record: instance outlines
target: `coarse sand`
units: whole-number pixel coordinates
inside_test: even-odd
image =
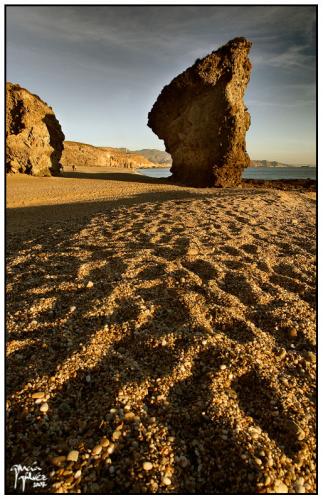
[[[172,184],[169,180],[153,179],[127,172],[77,168],[76,173],[67,168],[62,178],[34,178],[23,175],[7,175],[7,295],[7,402],[6,465],[7,493],[16,493],[13,465],[31,466],[36,462],[47,483],[36,490],[30,480],[26,482],[26,492],[69,493],[233,493],[314,493],[316,489],[316,191],[303,189],[274,189],[258,185],[227,189],[195,189]]]

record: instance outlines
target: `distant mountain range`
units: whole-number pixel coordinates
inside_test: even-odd
[[[163,151],[155,149],[140,149],[142,150],[132,151],[135,153],[145,157],[148,160],[153,163],[157,164],[161,166],[169,167],[172,163],[172,159],[170,154],[165,151]]]
[[[251,167],[290,167],[294,165],[292,165],[280,162],[267,160],[251,160]]]

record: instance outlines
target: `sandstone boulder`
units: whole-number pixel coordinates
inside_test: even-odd
[[[13,173],[19,172],[37,176],[41,176],[58,175],[60,171],[60,161],[63,149],[64,135],[51,107],[50,107],[36,95],[33,94],[16,84],[7,83],[6,88],[6,171]]]
[[[243,102],[244,93],[250,77],[251,63],[247,57],[252,43],[243,38],[235,38],[222,47],[202,59],[198,59],[195,64],[173,79],[170,84],[164,87],[148,116],[148,125],[165,143],[166,151],[171,154],[173,162],[171,170],[174,180],[197,187],[208,186],[228,187],[238,185],[244,168],[249,166],[250,160],[246,150],[245,135],[250,125],[250,116]]]

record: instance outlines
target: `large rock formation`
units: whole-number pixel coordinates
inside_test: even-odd
[[[247,57],[252,43],[243,38],[236,38],[199,61],[178,76],[168,85],[164,87],[148,116],[148,125],[165,143],[166,151],[171,154],[173,162],[171,170],[174,180],[193,186],[214,186],[223,187],[234,186],[240,183],[241,175],[244,168],[249,166],[250,160],[246,150],[245,135],[250,125],[250,116],[243,102],[244,91],[250,79],[251,63]]]
[[[101,167],[126,168],[133,169],[143,167],[150,167],[154,165],[143,156],[129,151],[124,148],[100,147],[72,141],[64,141],[64,151],[62,157],[62,162],[64,166],[80,166],[93,167],[97,166]]]
[[[64,135],[51,107],[50,107],[36,95],[33,94],[16,84],[7,83],[6,88],[6,171],[13,173],[19,172],[39,176],[57,175],[60,171],[60,159],[62,154],[63,148]]]

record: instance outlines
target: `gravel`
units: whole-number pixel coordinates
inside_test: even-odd
[[[315,206],[311,194],[255,188],[214,190],[173,190],[165,185],[165,192],[113,205],[100,206],[72,219],[54,219],[44,230],[40,225],[9,233],[7,240],[7,492],[15,493],[12,464],[32,465],[35,461],[49,480],[41,493],[124,494],[175,493],[185,494],[316,493],[316,289]],[[27,492],[34,492],[27,483]]]

